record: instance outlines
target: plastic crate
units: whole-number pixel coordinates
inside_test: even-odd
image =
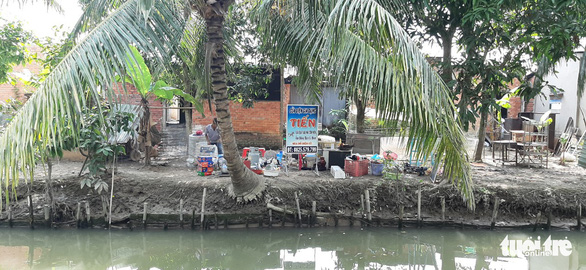
[[[357,177],[369,174],[368,173],[369,160],[360,160],[358,161],[345,159],[344,171],[347,173],[351,176],[356,177]]]

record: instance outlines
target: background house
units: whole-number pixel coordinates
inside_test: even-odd
[[[575,125],[583,132],[586,128],[586,98],[578,98],[577,91],[577,83],[579,67],[579,60],[563,60],[556,65],[556,74],[549,74],[543,79],[554,86],[564,91],[556,95],[548,86],[542,90],[543,95],[535,98],[535,107],[533,112],[538,113],[543,113],[549,110],[556,115],[556,122],[558,123],[555,128],[555,133],[558,137],[564,130],[569,118],[573,118]],[[585,53],[583,52],[575,52],[578,59]],[[534,118],[539,120],[540,114],[536,114]]]

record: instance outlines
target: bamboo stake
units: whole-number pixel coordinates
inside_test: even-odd
[[[269,216],[269,228],[272,228],[272,223],[273,219],[272,214],[272,209],[270,209],[268,210]]]
[[[365,191],[366,208],[367,220],[369,221],[369,225],[372,219],[371,210],[371,204],[369,191],[367,188]]]
[[[361,196],[360,201],[361,199],[360,206],[361,212],[364,217],[365,211],[365,205],[364,194],[361,194]]]
[[[439,197],[441,198],[441,202],[442,214],[442,222],[445,222],[445,197],[443,196]]]
[[[417,226],[420,227],[421,227],[422,223],[421,210],[421,184],[419,184],[418,187],[417,196],[418,200],[417,205]]]
[[[13,216],[12,207],[10,206],[8,206],[8,219],[9,227],[11,227],[12,229],[13,223]]]
[[[495,196],[494,201],[494,205],[492,217],[491,222],[491,230],[493,230],[495,226],[496,219],[498,214],[498,210],[500,202],[500,201],[498,197],[499,196]]]
[[[115,173],[116,155],[116,151],[115,151],[113,159],[112,171],[111,184],[111,188],[109,204],[108,224],[109,228],[111,226],[112,220],[112,207],[113,201],[114,181]]]
[[[88,225],[89,226],[91,227],[92,223],[91,225],[91,215],[90,202],[88,201],[85,202],[86,209],[86,213],[87,217],[86,217]]]
[[[81,225],[81,202],[78,202],[77,205],[77,211],[76,215],[77,225],[78,229]]]
[[[580,231],[581,229],[581,225],[582,225],[581,221],[582,207],[580,200],[577,200],[577,230]]]
[[[534,224],[533,231],[534,233],[537,229],[541,216],[541,211],[539,211],[536,217],[535,223]]]
[[[311,225],[312,227],[315,223],[316,219],[316,201],[312,201],[312,210],[311,221]]]
[[[398,228],[401,229],[403,228],[403,221],[404,207],[405,206],[401,205],[399,207],[399,215]]]
[[[143,227],[146,228],[147,226],[147,210],[148,204],[149,203],[145,202],[143,204]]]
[[[281,226],[284,227],[285,227],[286,217],[287,213],[287,209],[286,206],[282,212],[283,214],[282,222]]]
[[[43,206],[44,210],[44,215],[45,222],[48,228],[51,224],[50,219],[50,209],[48,204],[46,204]]]
[[[551,229],[551,227],[552,212],[551,208],[548,208],[547,211],[547,226],[546,224],[547,230],[549,230]]]
[[[183,203],[184,203],[183,199],[180,199],[179,208],[179,213],[180,225],[182,229],[183,227]]]
[[[33,229],[34,229],[34,214],[33,210],[34,208],[33,206],[32,195],[29,194],[28,196],[29,208],[29,214],[30,228]]]
[[[202,225],[201,228],[202,230],[204,226],[203,226],[205,214],[205,203],[207,188],[205,188],[203,189],[202,202],[201,213],[200,224]]]
[[[294,193],[295,197],[296,203],[298,215],[299,221],[299,226],[301,226],[301,221],[302,223],[301,216],[301,211],[300,207],[299,198],[297,192]]]
[[[195,227],[195,209],[192,210],[191,221],[191,229],[193,230]]]

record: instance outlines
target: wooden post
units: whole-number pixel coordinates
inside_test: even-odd
[[[77,211],[76,215],[77,227],[79,228],[81,225],[81,202],[78,202],[77,205]]]
[[[86,210],[87,220],[88,227],[91,227],[92,226],[91,215],[90,205],[90,201],[86,201],[85,206],[86,206]]]
[[[202,200],[201,215],[200,219],[201,229],[204,229],[204,225],[203,227],[205,216],[205,203],[207,188],[204,188],[203,191]]]
[[[366,209],[367,219],[369,222],[368,226],[370,226],[371,220],[372,222],[371,208],[371,204],[369,191],[367,188],[365,191]]]
[[[195,209],[192,210],[191,221],[191,229],[193,230],[195,227]]]
[[[281,226],[284,227],[285,227],[286,217],[287,209],[286,205],[283,212],[283,215],[282,222]]]
[[[272,209],[270,209],[268,210],[269,218],[269,225],[268,223],[269,228],[272,228],[272,223],[273,219],[272,214]]]
[[[549,229],[550,231],[551,227],[552,212],[551,208],[548,207],[547,212],[547,224],[546,226],[548,231]]]
[[[403,228],[403,219],[404,209],[404,205],[401,204],[399,207],[399,213],[398,228],[401,229]]]
[[[33,210],[34,210],[32,198],[32,195],[29,194],[28,196],[29,208],[29,216],[30,228],[33,229],[34,229],[34,214]]]
[[[143,204],[143,227],[146,228],[147,226],[147,210],[148,204],[149,203],[145,202]]]
[[[362,215],[364,216],[365,212],[365,205],[364,194],[361,194],[360,203],[360,207]]]
[[[581,202],[578,198],[577,203],[577,230],[580,231],[581,229],[581,224],[582,226],[581,219],[581,213],[582,211]]]
[[[441,219],[443,223],[444,221],[445,223],[445,197],[443,196],[440,197],[441,201],[442,215]]]
[[[215,230],[218,230],[219,229],[219,225],[217,215],[217,213],[214,213],[214,220],[215,226]]]
[[[311,226],[313,226],[316,222],[316,201],[312,201],[312,209]]]
[[[294,193],[295,197],[296,203],[298,215],[299,225],[300,228],[301,226],[301,221],[302,223],[301,214],[299,199],[297,192]]]
[[[102,214],[104,218],[104,221],[109,224],[108,219],[108,210],[107,203],[106,199],[102,198]]]
[[[44,216],[45,222],[47,227],[49,227],[51,226],[50,217],[50,209],[48,204],[45,204],[44,207]]]
[[[539,211],[536,217],[535,223],[534,224],[533,231],[534,233],[537,229],[538,225],[540,221],[541,215],[541,211]]]
[[[182,229],[183,227],[183,203],[184,203],[183,199],[180,199],[179,208],[179,213],[180,225]]]
[[[11,206],[8,206],[8,221],[9,227],[11,227],[12,229],[13,223],[13,214]]]
[[[417,205],[417,226],[420,227],[421,227],[422,223],[421,210],[421,184],[418,185],[417,198],[418,198]]]
[[[498,197],[499,196],[495,196],[494,201],[493,212],[491,222],[491,230],[493,230],[495,226],[496,219],[498,214],[498,210],[500,202],[500,201]]]

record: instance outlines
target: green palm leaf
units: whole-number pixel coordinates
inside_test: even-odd
[[[63,145],[63,136],[59,136],[61,131],[68,130],[75,136],[83,125],[81,118],[82,109],[92,103],[96,105],[103,101],[103,91],[112,98],[112,91],[104,91],[98,89],[110,89],[118,74],[124,74],[127,67],[126,56],[132,53],[129,47],[130,43],[143,51],[152,53],[153,57],[162,65],[167,61],[166,56],[177,46],[185,24],[175,4],[164,1],[154,1],[150,15],[146,21],[139,7],[139,0],[133,0],[125,3],[109,15],[72,49],[55,68],[35,93],[14,118],[0,138],[0,169],[0,180],[4,182],[6,200],[9,201],[9,187],[13,190],[18,183],[22,172],[25,181],[32,180],[36,160],[34,155],[39,155],[43,160],[49,154],[43,150]]]
[[[447,88],[439,76],[432,68],[390,13],[373,0],[351,1],[319,1],[319,4],[305,4],[301,1],[288,7],[281,5],[276,1],[262,1],[255,11],[255,17],[263,36],[263,41],[273,46],[277,59],[298,66],[305,66],[310,68],[300,69],[300,77],[307,79],[317,76],[327,76],[333,78],[338,84],[348,86],[346,91],[358,91],[362,94],[373,97],[380,117],[388,123],[396,122],[388,120],[403,120],[408,122],[408,143],[417,149],[420,157],[428,157],[433,151],[445,166],[444,174],[461,192],[469,207],[474,208],[473,184],[464,146],[464,134],[459,126],[454,106]]]

